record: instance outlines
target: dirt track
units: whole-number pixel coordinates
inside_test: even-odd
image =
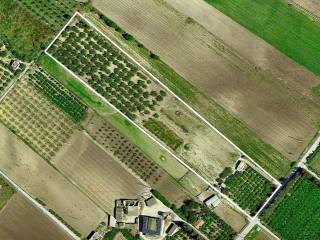
[[[20,194],[16,193],[10,200],[0,214],[0,239],[5,240],[44,240],[42,239],[51,240],[69,240],[74,239],[66,233],[55,223],[45,215],[41,211],[35,207],[26,199]]]
[[[253,35],[212,8],[208,8],[197,0],[186,1],[168,0],[121,0],[117,1],[107,0],[92,0],[94,5],[123,28],[134,36],[148,48],[157,54],[180,74],[196,86],[205,91],[223,107],[243,121],[265,141],[273,146],[290,159],[295,160],[315,133],[320,116],[319,98],[313,95],[310,90],[312,86],[319,84],[320,80]],[[187,14],[201,22],[205,20],[209,31],[191,19],[186,17]],[[182,12],[179,12],[171,6],[175,7]],[[200,12],[200,16],[195,15]]]

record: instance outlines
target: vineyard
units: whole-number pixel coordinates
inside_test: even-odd
[[[129,118],[135,120],[138,114],[144,116],[156,113],[159,103],[162,102],[166,95],[165,91],[158,89],[159,87],[146,76],[138,67],[128,60],[129,59],[102,36],[80,19],[75,19],[77,20],[72,26],[68,26],[59,39],[53,45],[49,50],[52,55],[89,84],[94,89],[114,106]]]
[[[62,27],[70,18],[73,13],[73,11],[82,6],[83,4],[73,0],[18,0],[22,6],[26,7],[31,13],[38,17],[51,27],[54,29],[58,29]]]
[[[312,240],[319,239],[320,233],[320,184],[314,180],[310,179],[306,176],[302,176],[296,178],[289,184],[284,192],[280,195],[276,201],[266,212],[263,217],[263,221],[275,231],[282,239],[289,240],[299,240],[297,239]]]
[[[19,136],[31,147],[43,157],[49,161],[68,139],[73,132],[76,126],[69,118],[42,95],[28,79],[33,77],[32,74],[28,74],[28,76],[24,76],[15,86],[1,103],[0,108],[0,120],[12,131]]]
[[[37,69],[32,73],[28,79],[51,101],[58,107],[63,111],[70,116],[73,121],[77,123],[81,121],[85,118],[87,107],[77,100],[74,95],[69,92],[64,86],[52,77],[44,72],[43,70]]]
[[[248,211],[252,215],[254,215],[274,189],[272,183],[270,182],[251,167],[247,166],[247,168],[243,171],[238,171],[228,177],[225,182],[226,186],[224,190],[228,196],[233,199],[237,203],[238,203],[240,207]]]
[[[15,79],[13,78],[16,77],[24,70],[25,66],[23,63],[21,63],[15,59],[7,49],[5,45],[0,41],[0,96],[4,90],[9,86],[11,81]],[[18,64],[15,69],[12,65],[13,63],[17,63]]]

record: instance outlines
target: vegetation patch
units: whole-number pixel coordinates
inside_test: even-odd
[[[299,239],[310,240],[318,239],[320,235],[320,183],[303,173],[303,175],[294,179],[289,184],[284,192],[283,191],[276,201],[266,212],[263,216],[263,221],[275,231],[282,239],[291,240]]]
[[[25,68],[25,64],[21,62],[13,56],[12,55],[7,49],[5,45],[5,44],[0,41],[0,96],[2,93],[10,84]]]
[[[232,228],[221,219],[212,211],[204,205],[202,205],[192,200],[187,200],[180,209],[177,209],[175,205],[170,203],[162,194],[155,190],[152,190],[152,192],[155,196],[158,199],[165,205],[170,208],[180,217],[189,223],[194,225],[198,221],[204,221],[204,223],[199,230],[210,239],[231,240],[236,234]],[[188,233],[188,229],[181,234],[182,240],[184,234]],[[190,230],[188,235],[193,234]]]
[[[175,150],[180,146],[183,144],[183,139],[178,136],[175,132],[170,129],[163,123],[153,118],[149,118],[144,124],[144,128],[145,127],[152,133],[156,136],[162,141],[169,147],[174,150]]]
[[[225,184],[226,186],[224,190],[228,196],[233,199],[237,203],[238,203],[240,207],[248,211],[253,216],[262,205],[267,198],[273,191],[274,187],[270,181],[269,181],[252,168],[248,167],[243,171],[237,171],[226,179]]]
[[[70,225],[60,216],[53,210],[51,209],[47,210],[53,215],[62,223],[67,227],[76,235],[79,237],[81,237],[81,233],[80,233]]]
[[[14,188],[7,183],[1,176],[0,178],[0,210],[4,207],[9,200],[15,192]]]
[[[30,61],[39,54],[41,50],[47,46],[49,39],[51,39],[55,32],[47,25],[43,23],[36,17],[26,10],[15,0],[0,0],[0,36],[5,43],[8,49],[17,57],[23,60]]]
[[[9,129],[17,135],[30,147],[47,160],[50,160],[69,138],[77,126],[61,111],[56,107],[40,93],[30,81],[26,79],[30,75],[26,75],[20,80],[4,99],[1,103],[0,108],[0,121],[4,123]]]
[[[243,26],[269,43],[300,64],[306,67],[320,77],[320,27],[318,23],[285,1],[279,0],[273,0],[269,1],[259,0],[254,1],[248,0],[233,0],[229,1],[219,0],[205,0],[210,4]]]
[[[158,105],[167,94],[162,90],[157,90],[157,86],[133,63],[118,49],[110,42],[88,25],[82,19],[77,18],[72,26],[68,26],[59,39],[53,45],[49,50],[52,55],[83,80],[87,82],[93,89],[101,95],[120,111],[132,120],[136,119],[137,115],[148,115],[155,112]]]
[[[308,164],[312,170],[316,172],[320,177],[320,144],[313,153],[307,158]]]
[[[124,239],[131,240],[137,240],[142,239],[138,236],[133,235],[129,229],[119,229],[113,228],[112,230],[106,233],[103,239],[104,240],[111,240],[115,239],[116,235],[120,233],[126,238]]]
[[[32,14],[39,18],[49,26],[54,29],[60,30],[63,26],[71,17],[74,11],[78,8],[83,7],[86,3],[81,3],[74,0],[22,0],[18,0],[21,4],[23,6],[29,10]]]
[[[63,111],[69,115],[73,121],[77,123],[82,121],[85,118],[86,114],[87,107],[84,105],[60,83],[55,79],[49,75],[45,73],[40,69],[36,69],[32,74],[30,74],[28,79],[43,93],[44,93],[47,98],[51,101]]]

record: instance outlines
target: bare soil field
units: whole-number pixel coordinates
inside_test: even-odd
[[[216,214],[223,220],[228,224],[238,233],[241,231],[246,224],[247,223],[246,218],[233,209],[228,205],[225,203],[221,203],[214,209],[214,213]]]
[[[72,180],[78,187],[88,194],[91,199],[107,212],[111,214],[113,213],[115,200],[122,198],[136,198],[148,192],[151,189],[128,171],[116,161],[106,152],[96,144],[83,132],[80,132],[75,135],[70,143],[70,145],[63,149],[64,153],[57,159],[55,159],[54,164],[67,178]]]
[[[20,193],[16,193],[10,200],[4,209],[0,213],[0,239],[5,240],[18,240],[22,239],[27,240],[44,240],[42,239],[51,240],[69,240],[73,239],[59,226],[44,214],[37,208],[28,200],[21,195]]]
[[[313,75],[231,20],[201,1],[194,0],[185,2],[175,0],[131,1],[127,0],[113,1],[92,0],[93,5],[117,23],[125,30],[134,36],[149,49],[158,55],[182,76],[209,95],[223,107],[249,126],[260,138],[273,146],[291,160],[296,160],[317,129],[320,117],[319,98],[311,92],[311,88],[320,83],[320,80]],[[192,18],[204,25],[197,24]]]
[[[33,197],[41,199],[45,203],[47,207],[53,210],[75,229],[85,236],[92,230],[96,228],[99,223],[106,217],[106,214],[99,208],[86,196],[81,192],[57,171],[22,142],[11,132],[1,124],[0,127],[0,149],[1,153],[0,158],[0,167],[4,173],[23,189]]]
[[[292,0],[288,2],[292,2],[300,6],[304,9],[318,17],[320,17],[320,1],[318,0]]]

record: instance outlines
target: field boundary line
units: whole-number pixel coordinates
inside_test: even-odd
[[[90,86],[80,78],[74,73],[66,67],[60,62],[47,52],[45,53],[50,57],[62,67],[70,74],[78,80],[82,84],[99,97],[102,101],[106,103],[115,110],[122,116],[146,135],[161,147],[180,163],[190,171],[197,175],[200,179],[208,185],[214,190],[221,196],[230,202],[231,202],[234,207],[235,207],[244,214],[251,219],[252,217],[246,212],[237,204],[231,199],[226,195],[224,194],[218,189],[205,179],[187,164],[180,159],[173,153],[169,150],[161,143],[151,135],[130,119],[126,116],[119,110],[116,108],[110,103],[102,96],[98,93]]]
[[[223,134],[194,109],[178,96],[163,83],[149,71],[141,64],[137,61],[129,54],[124,50],[104,33],[79,12],[76,12],[75,15],[78,15],[83,19],[92,27],[102,35],[117,48],[124,54],[132,61],[136,64],[145,72],[151,77],[165,89],[176,98],[195,115],[204,122],[213,130],[225,140],[235,148],[242,154],[244,155],[263,172],[269,177],[277,184],[275,185],[281,185],[281,183],[276,179],[260,165],[250,157],[235,144]]]
[[[192,168],[182,160],[179,158],[170,150],[160,142],[155,137],[151,135],[144,129],[125,115],[119,110],[115,107],[107,100],[103,96],[97,92],[87,83],[78,76],[48,52],[49,49],[73,20],[77,16],[79,16],[99,33],[109,41],[132,61],[136,64],[151,77],[164,88],[175,97],[184,105],[194,114],[203,121],[213,130],[236,149],[245,156],[265,174],[273,180],[276,184],[278,188],[281,186],[281,183],[265,170],[251,158],[213,126],[205,119],[198,113],[174,93],[159,80],[146,69],[138,62],[115,43],[99,29],[81,14],[79,12],[75,12],[71,18],[62,29],[45,50],[44,52],[62,67],[69,73],[84,85],[92,92],[99,97],[102,101],[106,103],[115,110],[132,124],[136,127],[160,146],[169,153],[169,154],[197,176],[214,190],[222,197],[228,201],[241,212],[251,220],[255,218],[251,216],[229,197],[221,192],[221,191],[199,174]]]
[[[67,233],[74,239],[76,240],[80,240],[81,239],[65,225],[52,214],[43,206],[39,203],[30,195],[25,191],[18,185],[12,180],[0,169],[0,175],[4,178],[19,192],[26,198],[38,209],[44,214],[47,216]]]

